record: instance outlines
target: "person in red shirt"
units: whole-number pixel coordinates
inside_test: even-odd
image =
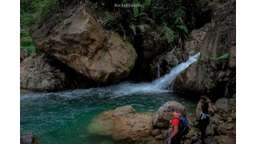
[[[181,113],[177,112],[173,112],[172,115],[172,120],[171,118],[170,123],[171,127],[170,134],[167,144],[180,144],[181,139],[181,135],[179,135],[179,127],[181,123],[180,120]]]

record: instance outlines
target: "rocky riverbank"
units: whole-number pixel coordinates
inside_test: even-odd
[[[90,125],[88,129],[92,134],[99,135],[110,136],[118,143],[135,143],[158,144],[163,144],[167,138],[169,129],[169,121],[171,118],[171,112],[175,110],[176,111],[184,112],[186,111],[185,107],[181,104],[177,102],[173,101],[169,101],[159,108],[158,112],[152,113],[140,113],[136,112],[132,106],[127,106],[117,107],[116,109],[108,111],[102,113],[93,120]],[[210,123],[207,128],[205,140],[206,144],[234,144],[236,137],[236,118],[235,114],[236,110],[235,103],[236,105],[235,98],[221,98],[216,101],[214,105],[216,109],[213,116],[210,117]],[[189,132],[182,140],[181,144],[201,144],[201,135],[200,131],[197,127],[197,122],[195,116],[189,117],[191,128]]]

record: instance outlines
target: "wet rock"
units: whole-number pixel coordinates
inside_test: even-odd
[[[151,131],[152,127],[151,123],[152,119],[150,116],[141,114],[136,114],[134,115],[122,117],[116,117],[114,122],[115,126],[115,127],[113,130],[113,135],[112,135],[115,140],[122,140],[129,139],[133,141],[137,141],[150,136]]]
[[[146,139],[151,137],[152,127],[152,117],[150,114],[146,114],[136,113],[134,109],[130,106],[122,106],[124,107],[119,107],[114,110],[112,110],[104,112],[94,119],[90,125],[88,131],[91,133],[101,135],[107,135],[112,136],[113,139],[119,141],[127,140],[130,141],[137,141],[146,140]]]
[[[128,114],[135,114],[136,111],[135,110],[132,106],[128,105],[126,106],[119,107],[113,110],[113,115],[116,116],[124,116]]]
[[[116,117],[125,116],[131,114],[135,114],[135,109],[131,106],[122,106],[117,108],[112,111],[107,111],[102,113],[97,117],[93,120],[88,129],[90,133],[93,133],[101,135],[112,135],[115,125],[114,126],[114,121]]]
[[[78,6],[74,7],[67,7],[62,14],[56,13],[33,32],[32,36],[38,48],[48,54],[77,71],[77,72],[98,83],[106,83],[115,82],[127,77],[134,66],[137,55],[133,47],[129,42],[125,41],[116,33],[105,31],[100,23],[98,23],[93,11],[89,8],[90,4]]]

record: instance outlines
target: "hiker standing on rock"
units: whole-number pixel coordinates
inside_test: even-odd
[[[186,135],[188,133],[189,127],[189,123],[186,117],[186,115],[183,115],[179,112],[174,111],[172,114],[172,119],[170,121],[171,131],[170,129],[170,134],[167,140],[167,144],[180,144],[180,142],[182,138],[182,136]]]
[[[201,133],[201,140],[203,144],[206,142],[204,140],[206,135],[206,130],[208,125],[210,122],[210,115],[212,115],[214,113],[215,109],[211,102],[211,101],[208,97],[204,96],[201,96],[201,97],[197,105],[196,111],[196,115],[198,122],[198,128],[200,129]]]

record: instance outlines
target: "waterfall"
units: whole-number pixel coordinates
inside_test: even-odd
[[[114,93],[118,95],[127,95],[135,93],[145,93],[162,92],[166,92],[170,90],[167,90],[168,86],[171,85],[171,84],[180,73],[187,69],[190,65],[194,63],[199,59],[200,53],[201,52],[189,57],[190,58],[186,61],[181,63],[175,67],[170,70],[170,72],[169,72],[163,76],[155,80],[150,83],[124,83],[114,86]]]
[[[171,70],[171,71],[162,77],[159,78],[153,81],[152,84],[155,88],[162,89],[166,89],[173,81],[178,75],[186,69],[192,64],[197,61],[200,55],[200,53],[198,53],[193,56],[189,57],[189,59],[185,62],[182,63],[178,65],[172,69]]]
[[[159,78],[160,78],[160,65],[161,64],[157,63],[157,70],[156,77]]]
[[[92,95],[102,95],[100,96],[112,95],[111,98],[112,98],[129,95],[133,94],[144,93],[142,94],[149,93],[155,93],[170,92],[170,90],[168,90],[168,86],[170,86],[177,76],[191,65],[197,61],[200,55],[200,53],[198,53],[188,58],[190,59],[186,61],[181,63],[175,67],[171,69],[168,73],[161,77],[151,82],[147,83],[130,83],[128,82],[110,86],[86,89],[79,89],[71,91],[58,92],[46,93],[42,93],[36,94],[38,93],[26,94],[28,95],[22,97],[22,100],[31,99],[44,98],[56,96],[59,96],[60,98],[71,99],[83,97],[89,97]]]

